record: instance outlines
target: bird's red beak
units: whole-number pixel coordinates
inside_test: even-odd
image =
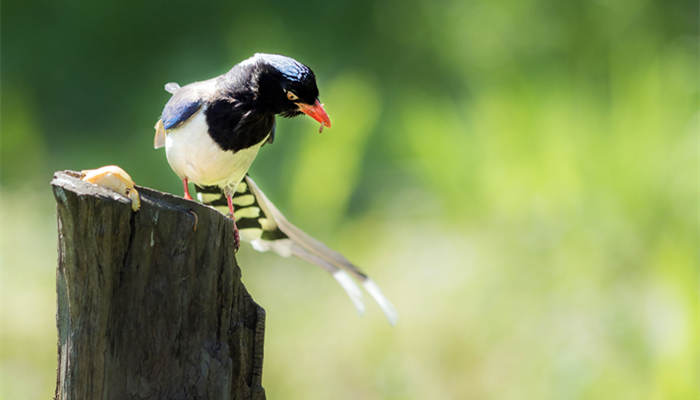
[[[312,118],[321,123],[321,127],[319,131],[320,133],[324,126],[331,128],[331,123],[329,118],[321,103],[317,99],[314,104],[310,105],[302,103],[297,103],[301,111]]]

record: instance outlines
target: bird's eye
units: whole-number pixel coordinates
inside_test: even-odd
[[[292,92],[291,91],[287,91],[286,93],[288,100],[293,101],[294,101],[298,100],[298,96]]]

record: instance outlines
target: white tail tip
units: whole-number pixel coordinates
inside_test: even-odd
[[[338,270],[332,273],[333,276],[343,288],[346,292],[357,309],[360,314],[363,314],[365,310],[364,304],[362,300],[362,292],[349,275],[345,271],[341,270]]]
[[[371,279],[367,278],[363,283],[365,290],[373,297],[380,307],[386,316],[389,321],[391,325],[395,325],[398,319],[398,315],[393,305],[388,301],[379,288]]]

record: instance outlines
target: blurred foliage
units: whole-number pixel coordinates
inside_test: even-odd
[[[56,335],[54,318],[55,218],[47,183],[55,169],[84,169],[112,163],[124,167],[138,183],[179,194],[180,185],[161,152],[152,150],[152,127],[168,97],[162,86],[167,81],[189,82],[217,75],[255,52],[277,52],[297,58],[313,68],[334,127],[319,136],[309,118],[279,121],[275,145],[264,147],[251,171],[267,194],[300,226],[348,255],[371,273],[400,311],[399,326],[390,329],[373,307],[369,317],[359,318],[340,289],[320,269],[244,248],[239,257],[248,289],[268,311],[264,384],[270,399],[605,398],[691,399],[699,397],[700,311],[698,304],[698,174],[699,126],[698,3],[694,1],[463,1],[245,2],[61,2],[12,0],[3,2],[0,173],[1,258],[0,399],[50,398],[55,380]]]

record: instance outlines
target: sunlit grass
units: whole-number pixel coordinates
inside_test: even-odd
[[[12,192],[2,191],[0,197],[3,205],[0,209],[0,221],[2,225],[0,243],[0,399],[48,399],[53,395],[57,354],[56,342],[57,338],[55,319],[55,271],[57,260],[56,245],[57,241],[52,196],[48,186],[34,186]]]

